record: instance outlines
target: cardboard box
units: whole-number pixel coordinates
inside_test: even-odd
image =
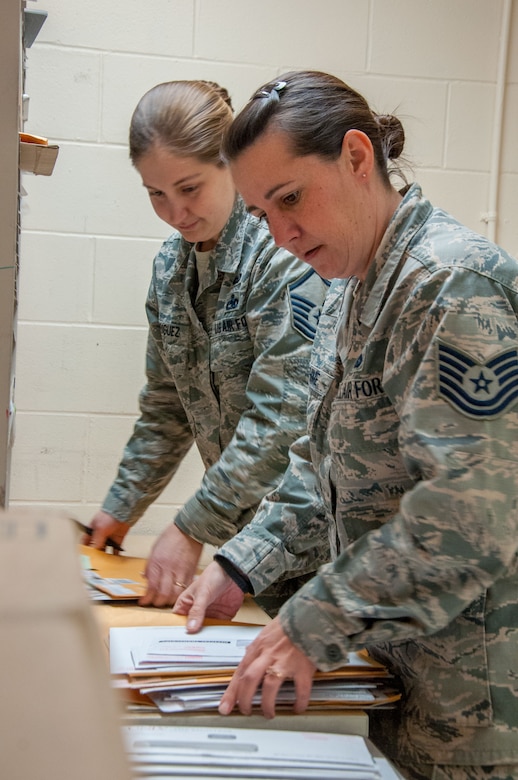
[[[37,175],[46,175],[48,176],[52,174],[59,149],[59,145],[45,145],[38,143],[28,143],[20,140],[19,166],[22,171],[31,172]]]
[[[0,625],[2,636],[0,672],[0,734],[1,776],[12,780],[130,780],[131,775],[120,731],[120,709],[111,685],[98,628],[83,584],[77,551],[75,529],[67,518],[49,510],[18,508],[0,512]]]

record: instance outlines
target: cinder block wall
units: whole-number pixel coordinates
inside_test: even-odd
[[[204,0],[29,0],[28,5],[48,11],[48,17],[34,45],[27,52],[28,131],[44,135],[61,147],[52,177],[24,175],[16,383],[16,434],[11,477],[11,505],[46,504],[62,508],[87,521],[99,505],[109,485],[137,413],[137,394],[144,380],[145,315],[144,304],[153,256],[169,229],[155,217],[139,179],[128,160],[127,131],[132,110],[142,93],[159,81],[205,77],[227,86],[238,109],[259,84],[290,68],[315,68],[336,73],[364,93],[378,111],[397,112],[407,129],[407,153],[426,194],[479,232],[486,232],[493,147],[502,22],[510,5],[506,0],[292,0]],[[518,146],[515,141],[518,122],[518,10],[511,15],[498,186],[497,241],[517,256],[518,252]],[[137,527],[141,532],[157,532],[173,518],[175,511],[195,489],[200,479],[200,460],[192,451],[180,472]]]

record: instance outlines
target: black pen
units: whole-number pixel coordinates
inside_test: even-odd
[[[89,536],[93,536],[93,529],[89,526],[82,523],[78,520],[74,518],[73,520],[80,529]],[[123,553],[123,547],[117,542],[109,537],[106,540],[106,546],[112,547],[113,549]]]

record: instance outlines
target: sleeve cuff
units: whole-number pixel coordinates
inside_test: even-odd
[[[253,594],[253,589],[249,579],[230,561],[222,555],[218,554],[214,554],[214,559],[223,569],[225,572],[242,591],[246,594]]]

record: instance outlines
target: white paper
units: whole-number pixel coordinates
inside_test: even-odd
[[[381,780],[381,775],[364,739],[360,736],[307,732],[242,729],[164,726],[125,726],[123,732],[127,751],[135,769],[145,777],[180,777],[261,778],[305,780]]]
[[[196,635],[188,634],[184,626],[164,626],[111,627],[110,632],[110,669],[113,674],[132,673],[141,668],[148,670],[174,670],[227,665],[234,668],[242,658],[248,645],[261,632],[262,626],[244,626],[224,625],[222,626],[206,626]],[[157,647],[161,647],[160,661],[149,657],[150,650],[156,656]],[[174,647],[174,655],[165,654]],[[197,648],[193,656],[193,647]]]
[[[142,689],[163,713],[181,712],[205,709],[216,709],[225,690],[227,685],[208,685],[194,688],[188,688],[177,690],[165,690],[159,691]],[[318,683],[314,681],[311,696],[311,702],[340,702],[344,705],[361,705],[370,706],[377,698],[372,691],[359,688],[342,690],[336,686],[332,691],[319,687]],[[282,686],[279,691],[276,700],[278,705],[292,705],[295,700],[295,693],[292,686]],[[261,693],[260,691],[252,698],[252,704],[258,706],[261,702]]]

